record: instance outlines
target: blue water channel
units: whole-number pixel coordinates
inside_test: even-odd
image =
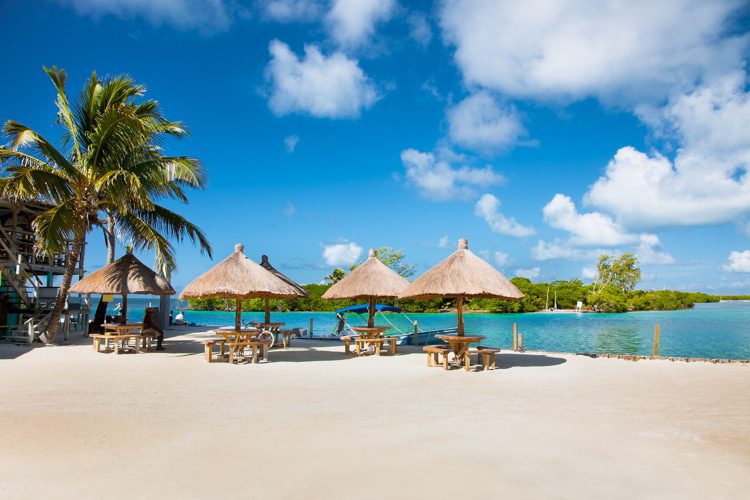
[[[483,344],[509,349],[512,341],[512,324],[517,322],[526,349],[557,352],[595,353],[650,355],[655,324],[661,325],[661,356],[737,359],[750,359],[750,302],[723,302],[711,304],[697,304],[693,309],[678,311],[638,312],[615,314],[534,313],[514,314],[465,314],[466,332],[487,336]],[[288,327],[308,328],[312,318],[314,335],[329,335],[336,326],[335,314],[330,312],[290,312],[286,313],[273,313],[273,320],[286,322]],[[449,313],[429,314],[388,315],[388,319],[401,331],[409,332],[414,329],[409,320],[416,321],[422,331],[455,327],[455,315]],[[229,326],[233,324],[234,312],[185,311],[186,320],[203,325]],[[143,299],[137,299],[131,303],[130,318],[142,316]],[[363,325],[366,319],[351,315],[347,318],[351,325]],[[243,313],[244,321],[262,319],[262,313]],[[378,323],[388,324],[381,318]]]

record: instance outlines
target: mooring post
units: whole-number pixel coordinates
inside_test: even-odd
[[[514,351],[518,351],[518,327],[517,323],[513,323],[512,326],[512,350]]]
[[[660,346],[661,326],[660,324],[656,324],[655,326],[652,345],[652,352],[651,357],[659,357]]]

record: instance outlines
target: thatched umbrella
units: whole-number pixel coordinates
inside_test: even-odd
[[[518,288],[491,265],[476,255],[468,249],[468,241],[460,238],[457,251],[444,260],[427,271],[408,286],[399,296],[400,298],[421,299],[448,297],[456,299],[457,319],[457,331],[460,336],[464,336],[463,305],[464,297],[491,297],[515,300],[523,298],[523,294]]]
[[[235,315],[235,327],[237,331],[241,329],[241,301],[250,298],[292,298],[300,295],[295,287],[279,278],[244,255],[244,244],[237,244],[233,253],[224,260],[197,278],[186,287],[180,295],[180,299],[213,297],[217,298],[228,298],[236,300]]]
[[[144,264],[132,254],[130,248],[123,257],[92,273],[80,280],[69,289],[71,293],[89,294],[93,293],[123,295],[123,306],[121,314],[123,324],[127,319],[127,298],[129,294],[172,295],[176,293],[168,281]]]
[[[381,262],[377,257],[375,250],[370,249],[368,259],[361,265],[357,267],[349,274],[329,288],[322,296],[323,299],[365,299],[369,301],[368,327],[373,327],[376,302],[378,298],[394,298],[403,292],[409,284],[407,280]]]
[[[297,283],[273,267],[270,263],[267,255],[262,255],[260,266],[275,275],[275,276],[293,287],[297,293],[297,297],[307,297],[309,293],[305,290]],[[264,323],[270,323],[270,315],[269,298],[265,297],[264,300]]]

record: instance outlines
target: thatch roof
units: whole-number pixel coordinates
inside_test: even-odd
[[[176,293],[168,281],[145,265],[131,253],[127,254],[110,264],[90,274],[79,281],[70,288],[68,292],[85,294],[94,293],[124,295],[133,294],[171,295]]]
[[[300,297],[308,297],[308,292],[301,287],[301,286],[291,279],[273,267],[270,263],[267,255],[262,255],[260,266],[273,274],[278,278],[290,285],[295,289]]]
[[[244,245],[237,244],[233,253],[224,260],[197,278],[186,287],[180,295],[180,299],[208,297],[241,299],[248,298],[291,298],[298,297],[299,293],[296,287],[280,279],[244,255]]]
[[[381,262],[377,257],[375,251],[371,249],[367,260],[342,279],[329,288],[322,296],[323,299],[352,299],[397,297],[410,284],[407,280]]]
[[[513,283],[506,278],[491,265],[476,255],[468,249],[468,243],[467,239],[461,239],[458,246],[458,250],[426,272],[409,285],[398,297],[408,298],[465,297],[493,297],[511,299],[520,299],[524,296]]]

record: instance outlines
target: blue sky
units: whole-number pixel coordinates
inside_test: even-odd
[[[127,73],[148,87],[148,96],[159,100],[168,118],[186,123],[192,136],[168,146],[170,152],[197,156],[210,172],[208,189],[190,194],[191,204],[177,208],[204,229],[215,249],[213,263],[189,243],[178,245],[179,268],[172,282],[180,288],[244,241],[248,255],[256,261],[266,252],[275,266],[301,282],[318,282],[332,269],[365,259],[369,247],[389,246],[402,249],[420,273],[452,252],[459,237],[469,237],[470,247],[508,276],[525,275],[536,281],[580,277],[588,282],[599,253],[636,252],[643,265],[642,289],[674,288],[724,293],[749,293],[750,284],[750,109],[746,64],[749,45],[747,4],[736,1],[687,0],[611,2],[584,0],[539,1],[458,0],[411,2],[403,0],[32,0],[0,2],[1,40],[7,51],[0,86],[0,120],[15,119],[56,140],[54,93],[40,67],[54,64],[69,71],[69,92],[76,95],[92,70],[101,75]],[[87,268],[92,271],[106,260],[101,234],[92,233],[87,250]]]

